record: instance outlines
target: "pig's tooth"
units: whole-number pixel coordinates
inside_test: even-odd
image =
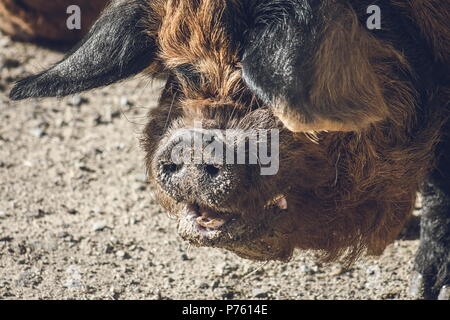
[[[202,217],[198,217],[196,220],[198,224],[204,227],[212,229],[217,229],[224,225],[226,221],[222,219],[217,218],[215,219],[206,219]]]
[[[211,228],[215,229],[219,228],[224,225],[226,221],[222,219],[212,219],[211,221],[207,222],[206,226],[209,228]]]
[[[285,210],[287,209],[287,201],[284,195],[279,195],[267,202],[266,207],[269,207],[275,205],[279,207],[280,209]]]
[[[277,204],[279,208],[283,210],[287,210],[288,206],[286,198],[284,196],[282,197],[277,200]]]

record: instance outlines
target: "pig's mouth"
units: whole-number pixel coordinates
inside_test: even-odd
[[[220,212],[209,207],[201,206],[197,204],[192,205],[188,206],[189,214],[195,221],[200,230],[219,230],[224,227],[229,223],[231,223],[237,219],[238,215],[233,213],[225,212]]]
[[[217,246],[222,242],[231,240],[229,236],[232,230],[235,235],[239,233],[236,229],[239,225],[240,219],[239,214],[223,211],[218,211],[212,208],[195,203],[191,204],[186,204],[182,210],[179,221],[178,230],[181,236],[186,240],[198,246]]]
[[[291,250],[286,254],[287,245],[280,249],[280,241],[285,239],[279,239],[275,230],[279,220],[284,220],[288,216],[287,211],[287,201],[284,196],[280,195],[273,198],[256,214],[251,215],[256,218],[249,219],[245,217],[240,213],[221,211],[196,203],[184,204],[182,209],[178,216],[178,231],[181,237],[185,240],[196,246],[200,246],[225,248],[235,252],[242,257],[249,258],[255,260],[274,260],[272,259],[284,260],[291,254]]]

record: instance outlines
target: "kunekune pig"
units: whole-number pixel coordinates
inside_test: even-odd
[[[295,248],[319,250],[327,261],[340,259],[349,263],[362,254],[379,255],[396,237],[413,211],[418,190],[423,194],[421,243],[416,259],[413,285],[420,296],[426,298],[450,298],[450,116],[449,100],[450,4],[439,0],[371,0],[113,0],[81,43],[50,69],[19,81],[10,93],[13,100],[35,97],[64,96],[113,83],[141,72],[168,79],[157,108],[150,111],[142,139],[149,179],[162,206],[177,219],[180,236],[195,245],[225,248],[243,257],[256,260],[289,260]],[[278,161],[276,174],[262,175],[260,163],[231,164],[224,161],[207,161],[209,155],[204,154],[203,162],[173,160],[173,151],[184,135],[209,134],[211,140],[221,141],[224,130],[234,130],[241,141],[240,133],[264,131],[277,132],[276,139],[268,136],[266,143],[278,145]],[[382,29],[367,28],[368,6],[378,5]],[[237,153],[229,141],[222,141],[225,148]],[[201,142],[200,154],[207,149]],[[250,155],[249,147],[240,152]]]

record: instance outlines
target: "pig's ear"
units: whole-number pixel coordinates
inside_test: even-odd
[[[356,131],[366,128],[371,124],[389,117],[394,105],[400,107],[401,101],[411,101],[410,90],[396,80],[400,72],[407,72],[408,67],[402,54],[367,30],[359,21],[359,15],[351,8],[346,5],[324,4],[324,1],[311,1],[310,7],[304,5],[302,1],[258,2],[253,11],[253,24],[246,33],[246,40],[243,47],[242,76],[248,87],[262,100],[269,105],[285,127],[295,132],[310,131]]]
[[[297,101],[301,101],[304,95],[302,77],[302,63],[305,59],[309,42],[308,36],[311,32],[306,24],[299,18],[307,15],[295,14],[299,10],[293,2],[284,2],[276,4],[271,2],[267,4],[263,3],[254,6],[253,11],[252,24],[246,34],[246,39],[243,50],[242,71],[242,77],[249,88],[268,105],[273,106],[280,102],[293,106]],[[305,111],[305,119],[309,116],[308,110],[297,110],[301,112]]]
[[[10,92],[10,99],[19,100],[31,97],[45,97],[64,96],[110,84],[137,74],[150,65],[154,59],[155,51],[154,41],[145,32],[145,27],[143,22],[146,12],[146,0],[113,0],[111,4],[104,12],[80,44],[65,56],[63,60],[44,72],[29,77],[19,81]]]

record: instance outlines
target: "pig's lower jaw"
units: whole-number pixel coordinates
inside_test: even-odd
[[[261,261],[276,260],[288,261],[292,254],[293,249],[286,234],[283,234],[276,231],[277,224],[281,220],[288,219],[288,215],[287,210],[275,205],[264,209],[260,215],[261,219],[250,223],[237,215],[230,214],[222,219],[218,218],[214,219],[204,219],[198,210],[195,210],[192,205],[186,205],[178,215],[178,232],[180,236],[194,246],[222,248],[232,251],[244,258]]]

